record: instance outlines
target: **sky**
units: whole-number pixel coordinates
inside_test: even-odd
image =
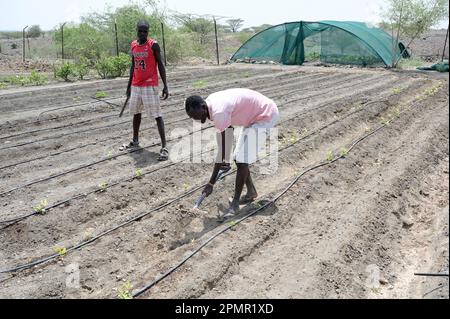
[[[352,20],[376,23],[380,21],[379,13],[381,7],[385,4],[385,0],[280,0],[273,1],[263,0],[160,0],[160,4],[171,10],[184,13],[206,14],[225,17],[223,21],[229,18],[240,18],[244,20],[244,27],[257,26],[265,23],[274,25],[286,22],[302,20],[306,21],[329,20]],[[108,4],[114,8],[128,4],[130,0],[74,0],[70,1],[64,0],[0,0],[0,30],[20,30],[27,25],[40,25],[43,30],[49,30],[63,22],[68,21],[78,22],[81,15],[94,11],[104,11]],[[439,28],[447,28],[448,20],[440,23]],[[134,0],[139,2],[144,0]]]

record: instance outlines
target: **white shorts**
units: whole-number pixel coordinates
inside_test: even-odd
[[[267,151],[268,151],[266,147],[267,137],[271,132],[271,130],[276,124],[278,120],[279,116],[278,109],[272,116],[271,121],[255,123],[248,127],[243,128],[236,145],[234,156],[235,161],[239,163],[244,163],[251,164],[257,161],[259,155],[266,155]]]
[[[143,112],[145,108],[149,117],[157,118],[162,116],[161,111],[160,102],[160,98],[158,94],[158,87],[154,86],[143,87],[131,86],[131,92],[129,106],[131,116],[132,115],[139,114]]]

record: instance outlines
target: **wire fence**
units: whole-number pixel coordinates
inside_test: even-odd
[[[111,32],[107,32],[101,36],[101,40],[96,41],[97,36],[88,33],[80,40],[74,33],[72,27],[64,23],[58,28],[52,31],[43,32],[39,37],[30,37],[27,33],[27,27],[20,32],[0,34],[0,53],[11,58],[20,59],[24,62],[30,60],[42,59],[51,62],[59,60],[76,60],[84,56],[94,60],[102,54],[113,56],[122,53],[129,54],[130,43],[133,39],[130,35],[130,29],[122,30],[115,22]],[[216,19],[212,19],[212,30],[202,33],[175,31],[160,21],[158,29],[148,36],[155,39],[161,44],[162,56],[166,65],[194,61],[218,64],[225,63],[244,41],[248,39],[253,34],[246,32],[224,32],[218,24]]]

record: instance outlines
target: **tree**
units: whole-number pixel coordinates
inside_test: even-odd
[[[39,25],[33,25],[27,30],[28,37],[33,38],[38,38],[42,33],[42,31]]]
[[[214,30],[214,26],[213,22],[204,18],[200,17],[196,17],[190,14],[179,14],[175,16],[174,15],[174,19],[190,32],[195,33],[198,37],[200,44],[205,44],[207,41],[208,35]]]
[[[388,5],[382,12],[383,21],[381,25],[390,29],[394,40],[392,44],[393,53],[398,43],[399,38],[408,38],[409,42],[406,46],[407,49],[411,44],[415,40],[445,18],[448,17],[448,0],[387,0]],[[391,67],[396,67],[400,59],[400,57],[393,59]]]
[[[229,26],[230,27],[232,32],[234,33],[236,32],[242,27],[244,20],[237,18],[239,19],[230,19],[226,21]]]

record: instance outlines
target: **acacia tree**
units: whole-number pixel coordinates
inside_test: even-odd
[[[237,32],[242,26],[244,21],[244,20],[237,18],[239,19],[230,19],[226,21],[230,28],[233,33]]]
[[[197,17],[191,14],[179,14],[174,16],[175,21],[181,24],[184,28],[198,36],[199,41],[202,45],[206,43],[209,35],[211,34],[214,29],[214,25],[212,21],[209,20],[202,17]]]
[[[38,38],[42,33],[42,31],[39,25],[33,25],[27,30],[28,37],[34,38]]]
[[[392,45],[393,53],[398,43],[399,38],[408,38],[410,42],[406,45],[406,49],[419,37],[445,18],[448,18],[448,9],[449,5],[447,0],[387,0],[387,6],[383,9],[382,14],[383,20],[382,25],[391,29],[392,37],[395,41]],[[391,67],[396,67],[401,57],[393,58]]]

